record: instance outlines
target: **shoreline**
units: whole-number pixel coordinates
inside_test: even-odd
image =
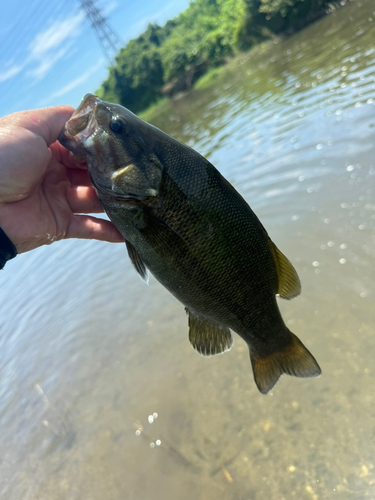
[[[299,22],[295,27],[289,29],[283,33],[266,40],[261,41],[245,51],[240,52],[231,57],[227,57],[223,64],[210,68],[193,84],[191,88],[185,91],[181,91],[170,97],[166,96],[162,97],[145,109],[135,114],[145,121],[150,121],[156,116],[166,110],[169,104],[184,97],[195,90],[202,90],[211,86],[215,82],[215,78],[219,76],[231,65],[239,65],[251,58],[269,49],[270,46],[278,44],[326,16],[354,1],[355,0],[340,0],[332,3],[328,9],[322,9],[309,18]]]

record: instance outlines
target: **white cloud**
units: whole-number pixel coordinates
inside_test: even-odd
[[[28,76],[32,77],[35,83],[43,79],[54,66],[65,56],[72,53],[74,49],[74,42],[81,33],[86,14],[81,10],[65,19],[59,19],[49,24],[47,28],[37,34],[27,47],[27,53],[23,62],[19,63],[12,62],[8,64],[8,68],[1,68],[0,75],[0,82],[8,80],[14,77],[26,67]],[[104,16],[106,16],[117,7],[117,0],[103,0],[101,6],[101,10]]]
[[[63,21],[56,21],[46,30],[36,35],[33,41],[29,44],[29,48],[32,58],[42,58],[48,52],[55,49],[68,39],[77,37],[80,33],[80,28],[85,18],[85,15],[81,10],[78,14]]]
[[[0,73],[0,82],[3,82],[15,76],[23,69],[24,65],[13,65],[8,69],[1,72]]]
[[[66,94],[88,80],[93,74],[105,65],[105,61],[102,57],[96,64],[82,75],[69,83],[59,90],[52,94],[49,98],[49,100],[59,97]]]
[[[59,60],[68,52],[72,45],[75,38],[80,34],[82,25],[85,19],[85,13],[81,12],[63,21],[59,20],[50,25],[47,29],[42,32],[37,34],[28,47],[29,53],[26,63],[31,64],[36,64],[36,67],[30,70],[29,74],[37,80],[42,79]]]
[[[116,0],[110,1],[112,0],[107,0],[104,2],[102,2],[99,8],[100,8],[101,12],[104,17],[108,16],[108,14],[114,10],[117,6],[118,5]]]
[[[35,78],[35,80],[41,80],[57,62],[60,59],[64,56],[68,49],[68,47],[61,49],[55,53],[50,54],[43,59],[38,62],[38,66],[34,69],[30,70],[28,74]]]

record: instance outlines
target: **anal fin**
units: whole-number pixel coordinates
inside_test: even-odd
[[[144,281],[147,285],[149,280],[148,271],[144,263],[138,253],[135,249],[132,244],[125,240],[126,245],[128,253],[128,254],[133,265],[136,270],[140,275],[143,281]]]
[[[189,340],[192,346],[196,351],[205,356],[212,356],[230,350],[233,344],[233,338],[229,328],[223,326],[212,322],[202,317],[196,315],[187,309],[186,308],[189,318]]]

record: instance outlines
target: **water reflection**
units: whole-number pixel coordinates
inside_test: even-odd
[[[352,3],[284,41],[231,64],[212,88],[195,92],[172,104],[154,123],[207,156],[251,204],[274,240],[295,265],[302,280],[303,294],[289,303],[279,302],[288,325],[317,357],[324,373],[317,381],[282,377],[271,397],[261,397],[252,381],[247,348],[238,337],[230,354],[204,360],[191,349],[187,339],[187,321],[182,306],[152,279],[147,288],[132,269],[123,246],[92,242],[63,242],[20,257],[8,263],[1,279],[0,445],[0,497],[8,500],[102,498],[202,499],[361,499],[375,496],[374,354],[375,174],[374,152],[375,136],[375,46],[373,32],[375,16],[372,0]]]

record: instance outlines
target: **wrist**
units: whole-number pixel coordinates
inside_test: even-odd
[[[0,269],[3,269],[7,261],[12,259],[17,256],[17,252],[16,248],[12,242],[8,237],[4,231],[0,228]]]
[[[53,240],[44,228],[43,213],[40,213],[39,221],[35,223],[33,214],[30,211],[30,207],[21,205],[17,203],[5,203],[0,205],[0,227],[15,247],[18,254],[27,252],[45,244],[50,244]]]
[[[17,253],[21,253],[21,249],[22,243],[19,239],[17,233],[17,227],[10,213],[8,204],[0,204],[0,227],[3,232],[10,241],[15,248]]]

